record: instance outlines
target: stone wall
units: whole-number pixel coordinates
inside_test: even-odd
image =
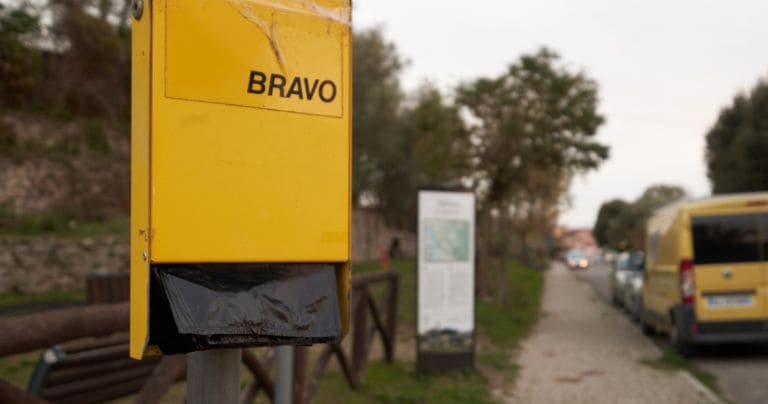
[[[0,113],[0,221],[3,215],[40,217],[61,215],[79,219],[95,220],[128,215],[130,196],[130,136],[124,132],[95,121],[74,120],[62,122],[41,115],[17,113]]]
[[[387,227],[381,215],[374,210],[366,209],[355,209],[352,218],[352,258],[353,262],[376,260],[380,258],[382,249],[388,249],[392,239],[396,237],[400,240],[400,248],[403,255],[411,257],[416,256],[416,238],[414,234],[409,232],[394,229]]]
[[[122,237],[110,236],[87,238],[24,237],[0,239],[0,293],[15,292],[40,292],[58,289],[84,288],[86,274],[93,272],[111,273],[129,271],[129,241]],[[388,228],[379,214],[372,210],[358,209],[353,213],[352,246],[352,258],[355,262],[378,260],[382,250],[387,250],[393,237],[399,238],[401,251],[406,256],[415,256],[416,239],[413,234]]]
[[[110,236],[79,239],[45,237],[0,239],[0,293],[15,292],[40,292],[58,289],[85,288],[85,275],[92,272],[128,272],[130,258],[129,243],[125,238]]]

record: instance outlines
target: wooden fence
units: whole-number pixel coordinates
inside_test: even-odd
[[[353,276],[351,295],[351,317],[350,344],[333,343],[309,347],[295,347],[293,404],[303,404],[312,402],[331,359],[335,358],[350,388],[355,389],[361,385],[365,369],[375,337],[379,336],[383,346],[385,360],[390,363],[394,358],[397,318],[397,300],[399,284],[399,274],[395,269]],[[98,277],[99,286],[88,285],[89,297],[93,292],[96,299],[88,299],[98,304],[14,317],[0,318],[0,357],[47,348],[54,345],[81,338],[97,336],[101,337],[128,330],[128,303],[103,304],[104,301],[115,302],[114,296],[128,296],[106,280]],[[157,403],[174,383],[186,376],[186,355],[163,356],[136,395],[136,403]],[[257,350],[243,349],[242,362],[254,378],[242,396],[242,403],[251,403],[261,390],[272,400],[274,396],[274,384],[271,374],[274,355],[271,349],[259,348],[260,355],[255,354]],[[5,381],[0,380],[0,402],[46,402],[39,397],[31,395]],[[128,286],[123,280],[117,280],[123,285]],[[108,288],[108,293],[101,289]]]

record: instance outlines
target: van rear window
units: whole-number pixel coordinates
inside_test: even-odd
[[[694,263],[703,264],[760,261],[759,243],[760,244],[759,230],[760,216],[751,214],[740,215],[697,217],[692,217],[692,226],[694,249]]]

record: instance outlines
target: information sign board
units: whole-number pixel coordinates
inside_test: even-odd
[[[417,330],[418,334],[417,365],[420,370],[472,367],[474,358],[474,321],[475,233],[475,203],[474,194],[470,192],[434,190],[420,190],[418,196],[418,309]]]

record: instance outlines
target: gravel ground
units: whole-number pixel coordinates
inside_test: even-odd
[[[580,281],[561,264],[555,263],[547,275],[540,319],[532,334],[523,344],[518,360],[521,370],[514,389],[514,395],[504,401],[512,403],[653,403],[707,403],[712,402],[682,372],[657,369],[641,363],[643,359],[653,359],[659,357],[659,350],[622,316],[599,299],[588,284]]]

